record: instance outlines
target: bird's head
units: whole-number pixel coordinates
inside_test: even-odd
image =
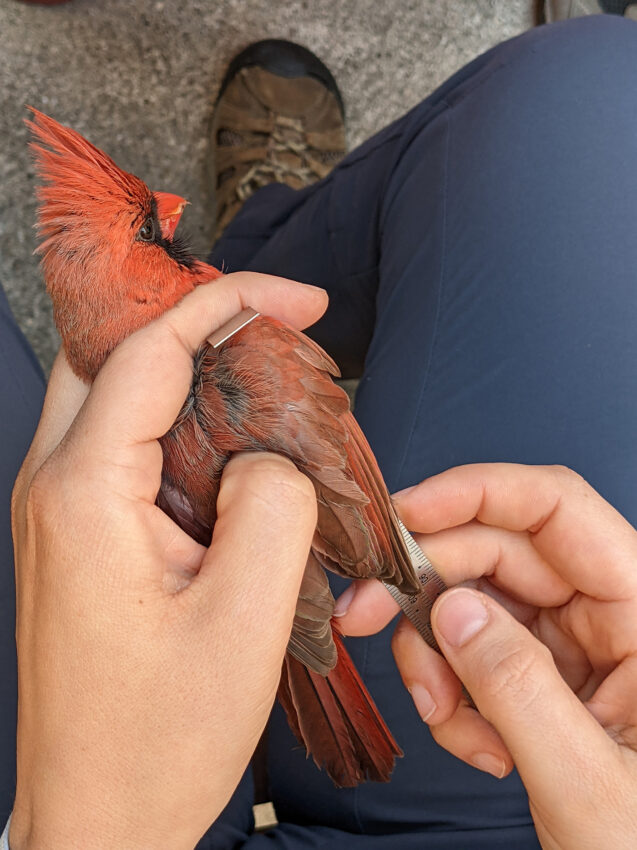
[[[34,137],[31,145],[38,173],[45,183],[38,190],[38,228],[42,241],[37,250],[41,255],[46,285],[53,302],[55,320],[72,368],[83,379],[92,380],[108,354],[121,340],[171,307],[196,285],[219,276],[217,270],[195,259],[173,235],[187,201],[175,195],[151,191],[141,179],[120,169],[113,160],[75,131],[32,108],[33,120],[26,121]]]

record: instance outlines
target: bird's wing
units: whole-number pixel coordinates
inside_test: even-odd
[[[206,523],[197,515],[184,492],[164,480],[158,493],[156,503],[175,523],[195,540],[205,546],[209,545],[211,536],[210,523]]]
[[[305,335],[276,320],[260,316],[230,339],[227,353],[231,369],[244,375],[243,384],[248,387],[251,381],[261,394],[250,426],[252,434],[263,441],[268,449],[287,455],[313,482],[317,493],[318,521],[313,546],[316,557],[323,566],[346,577],[359,578],[376,577],[391,582],[406,593],[419,590],[409,554],[401,533],[395,511],[372,450],[351,412],[347,395],[331,378],[339,374],[336,365],[322,349]]]
[[[310,552],[299,592],[291,635],[288,644],[288,652],[295,658],[310,669],[323,676],[333,669],[337,661],[336,649],[332,635],[331,618],[334,606],[334,601],[326,574],[312,552]]]

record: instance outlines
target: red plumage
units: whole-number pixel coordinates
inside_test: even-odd
[[[274,319],[259,316],[216,350],[204,343],[195,357],[192,389],[175,424],[162,440],[164,463],[158,504],[198,542],[209,544],[216,516],[215,507],[222,469],[234,451],[265,450],[287,455],[312,481],[317,495],[318,521],[299,596],[279,691],[291,728],[320,768],[324,767],[338,786],[353,786],[366,779],[387,781],[400,751],[354,668],[332,619],[333,599],[324,569],[352,578],[376,576],[412,593],[419,589],[389,496],[372,452],[349,409],[348,397],[331,379],[339,373],[331,358],[305,335]],[[92,381],[109,352],[126,336],[166,311],[196,286],[220,276],[220,271],[189,256],[172,236],[186,202],[176,196],[153,192],[138,178],[121,170],[111,159],[72,130],[34,110],[32,150],[45,185],[38,190],[42,263],[55,317],[71,367],[84,380]]]

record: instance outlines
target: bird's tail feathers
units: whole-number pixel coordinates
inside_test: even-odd
[[[325,677],[309,670],[287,652],[285,659],[278,696],[286,712],[291,729],[320,769],[324,768],[337,787],[353,787],[366,780],[389,781],[396,757],[402,756],[402,752],[395,741],[355,668],[338,631],[333,628],[338,657],[336,667]]]

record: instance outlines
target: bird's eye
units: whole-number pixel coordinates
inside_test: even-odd
[[[140,241],[147,242],[152,242],[155,237],[155,228],[153,218],[149,216],[145,221],[138,233],[137,237]]]

